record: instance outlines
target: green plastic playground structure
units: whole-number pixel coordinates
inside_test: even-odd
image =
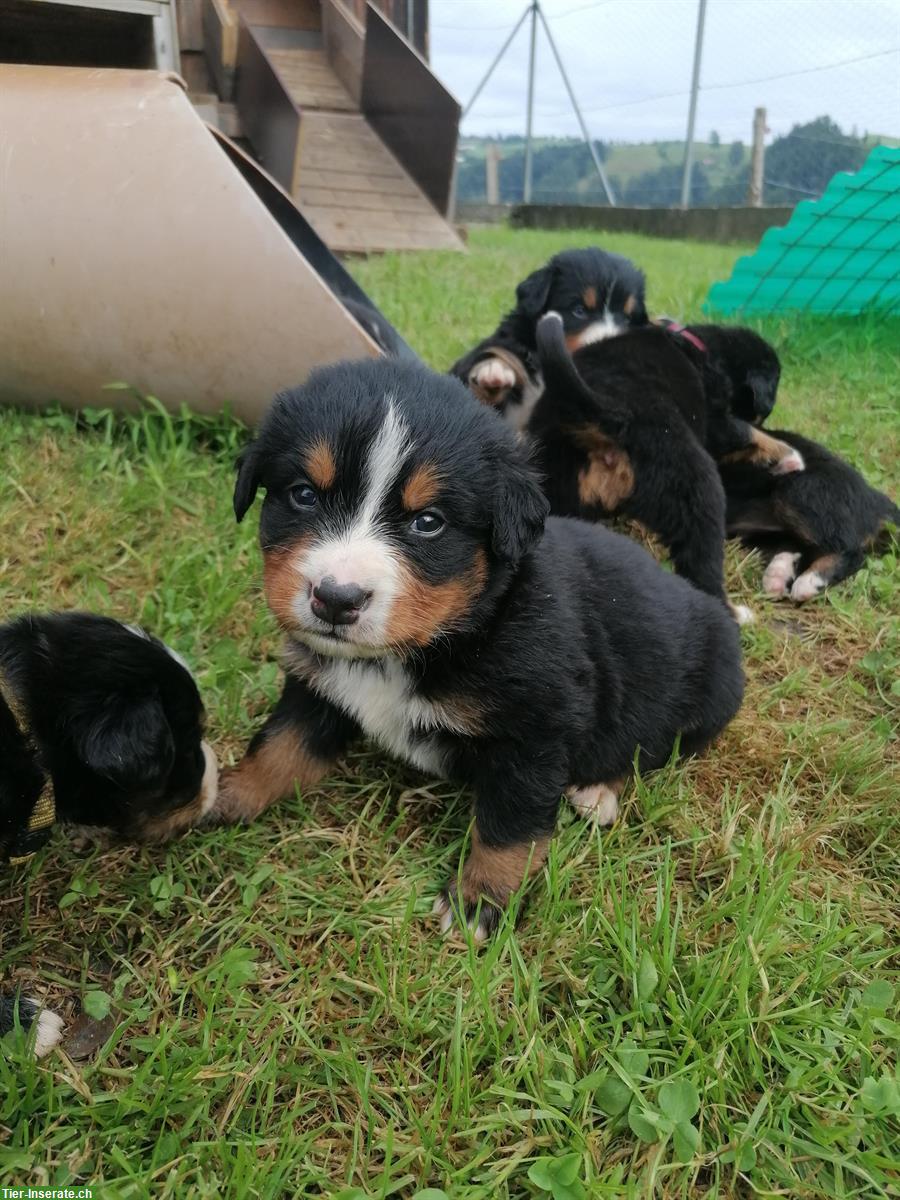
[[[869,310],[882,315],[900,315],[900,148],[875,147],[862,167],[856,174],[837,173],[820,199],[798,203],[787,226],[767,229],[755,254],[738,259],[730,280],[713,284],[704,309],[721,314],[802,311],[819,314],[858,314]]]

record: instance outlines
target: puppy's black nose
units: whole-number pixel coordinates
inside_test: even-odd
[[[348,625],[357,622],[361,610],[373,594],[354,583],[337,584],[333,577],[327,576],[312,589],[311,608],[316,616],[334,625]]]

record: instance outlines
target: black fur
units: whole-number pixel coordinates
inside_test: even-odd
[[[780,360],[773,346],[753,330],[743,327],[734,327],[711,324],[693,324],[685,327],[705,344],[707,361],[711,369],[721,374],[727,382],[724,396],[734,416],[752,425],[761,425],[771,413],[776,401],[781,372]]]
[[[795,579],[815,565],[824,587],[851,576],[863,565],[868,550],[874,547],[886,522],[900,526],[900,510],[888,496],[872,488],[851,465],[821,445],[795,432],[778,430],[772,435],[798,449],[805,461],[805,471],[776,478],[762,468],[744,463],[720,464],[720,471],[727,495],[727,533],[760,550],[768,561],[779,551],[798,555],[794,568]]]
[[[378,534],[413,575],[433,585],[472,578],[480,562],[484,566],[465,613],[432,629],[427,595],[417,605],[428,636],[421,644],[397,645],[349,661],[318,634],[312,642],[306,598],[314,581],[300,577],[303,558],[296,559],[296,617],[286,618],[288,679],[282,699],[250,752],[293,723],[298,744],[320,758],[332,758],[363,730],[387,742],[359,697],[369,686],[375,696],[399,676],[417,704],[474,711],[479,719],[467,730],[411,716],[403,757],[428,762],[474,791],[476,837],[485,848],[519,847],[553,832],[562,791],[615,780],[630,771],[636,752],[647,769],[665,764],[680,738],[682,750],[698,750],[716,736],[740,706],[743,684],[737,629],[722,605],[660,567],[645,550],[604,528],[566,519],[546,519],[547,503],[520,441],[456,381],[419,368],[384,361],[341,365],[315,372],[306,386],[278,397],[240,468],[236,494],[237,517],[243,516],[258,485],[268,489],[259,530],[265,553],[281,557],[295,547],[305,556],[356,520],[378,431],[385,425],[388,396],[406,427],[411,450],[393,478],[378,513]],[[432,507],[447,519],[441,535],[417,544],[399,502],[404,481],[422,463],[435,469],[441,485]],[[299,511],[291,502],[308,447],[325,442],[337,462],[333,482],[320,490],[315,506]],[[482,921],[494,923],[512,888],[487,885]],[[339,700],[336,680],[348,682]]]
[[[155,639],[136,635],[117,621],[83,613],[25,616],[0,627],[0,666],[28,720],[36,747],[30,748],[6,704],[0,698],[0,862],[26,825],[47,774],[53,778],[57,820],[106,828],[126,838],[140,840],[150,823],[196,801],[206,765],[201,747],[204,713],[200,697],[190,673]]]
[[[548,315],[539,323],[539,354],[546,387],[528,426],[536,441],[552,512],[594,519],[617,514],[639,521],[662,539],[678,572],[709,594],[724,600],[724,558],[725,500],[716,465],[704,446],[708,435],[708,412],[701,378],[664,330],[651,325],[568,354],[559,321]],[[633,491],[613,507],[586,503],[579,491],[579,479],[589,470],[595,449],[586,441],[594,430],[609,437],[626,456],[634,481]]]

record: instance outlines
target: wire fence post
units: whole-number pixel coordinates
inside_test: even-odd
[[[526,124],[526,136],[523,199],[526,204],[531,202],[533,162],[532,143],[535,72],[537,20],[538,5],[535,0],[530,6],[531,21],[528,84]]]
[[[707,0],[699,0],[693,67],[684,160],[684,166],[681,195],[681,207],[686,209],[690,206],[693,165],[693,146],[702,53]]]

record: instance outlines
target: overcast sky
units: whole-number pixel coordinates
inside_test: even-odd
[[[708,0],[696,136],[703,141],[714,128],[724,141],[749,140],[754,106],[765,105],[772,134],[786,132],[791,125],[828,113],[844,128],[900,136],[900,0]],[[605,140],[646,140],[684,137],[697,15],[698,0],[541,0],[544,11],[592,136]],[[430,0],[431,64],[439,76],[464,106],[526,6],[526,0]],[[526,21],[463,124],[464,134],[520,133],[524,131],[529,34]],[[535,135],[578,135],[578,129],[550,48],[538,25]]]

